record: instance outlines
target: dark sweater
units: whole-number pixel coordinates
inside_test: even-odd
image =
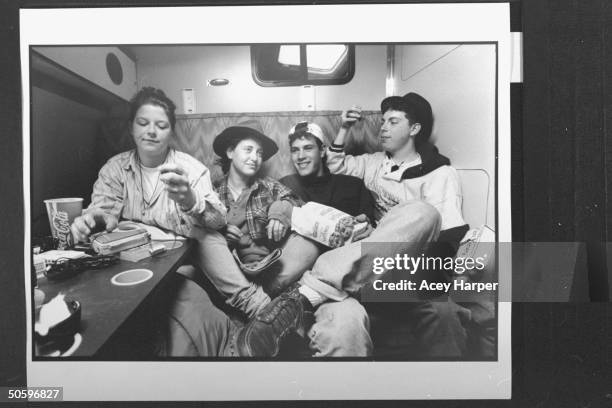
[[[367,215],[373,221],[373,199],[370,193],[361,180],[355,177],[344,175],[336,175],[332,174],[326,169],[325,174],[320,177],[312,176],[304,177],[294,174],[283,177],[280,181],[292,190],[304,201],[312,201],[335,208],[354,216],[361,214]]]

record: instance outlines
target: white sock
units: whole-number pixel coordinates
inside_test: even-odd
[[[298,289],[299,293],[300,293],[306,297],[312,305],[314,307],[316,307],[323,303],[327,298],[315,290],[307,286],[301,285]]]

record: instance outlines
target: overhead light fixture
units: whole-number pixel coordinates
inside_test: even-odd
[[[216,78],[207,81],[207,86],[224,86],[229,84],[229,80],[224,78]]]

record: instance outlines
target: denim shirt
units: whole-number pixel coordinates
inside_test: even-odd
[[[204,228],[219,229],[226,225],[226,211],[212,187],[209,170],[196,159],[186,153],[169,150],[167,161],[179,165],[186,171],[190,186],[195,193],[196,201],[195,205],[187,211],[183,211],[177,203],[169,198],[166,189],[158,187],[152,198],[146,203],[143,197],[142,180],[139,164],[134,150],[121,153],[113,157],[101,168],[98,178],[94,183],[91,204],[84,212],[99,209],[117,218],[139,222],[168,230],[187,237],[196,238],[205,233]]]

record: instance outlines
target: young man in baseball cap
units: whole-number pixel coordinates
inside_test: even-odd
[[[342,126],[327,156],[327,165],[331,173],[349,175],[362,179],[374,196],[376,228],[369,237],[326,252],[317,259],[311,271],[307,271],[300,281],[301,286],[284,293],[259,312],[238,334],[236,344],[239,354],[246,356],[273,356],[277,354],[282,340],[289,330],[303,328],[305,312],[330,301],[343,302],[375,279],[371,259],[378,257],[392,258],[399,253],[415,257],[421,256],[431,242],[442,240],[455,247],[468,229],[461,212],[461,194],[458,176],[447,158],[439,154],[436,148],[428,143],[433,125],[433,116],[430,104],[421,96],[414,92],[401,97],[395,96],[384,99],[381,104],[383,119],[380,134],[380,143],[384,151],[356,156],[346,155],[343,150],[344,140],[349,129],[361,116],[360,108],[352,108],[342,114]],[[417,320],[428,323],[416,336],[427,356],[448,357],[460,357],[465,349],[466,335],[460,317],[470,312],[449,301],[419,301],[414,304]],[[390,245],[360,245],[370,243],[384,242]]]
[[[319,125],[311,122],[299,122],[289,130],[289,143],[292,163],[297,173],[285,176],[279,181],[291,189],[305,202],[312,201],[333,207],[353,216],[360,216],[365,219],[373,220],[373,202],[372,197],[362,181],[356,177],[339,174],[332,174],[326,166],[326,141],[323,131]]]
[[[320,126],[311,122],[298,122],[289,131],[289,144],[292,162],[296,172],[282,178],[280,182],[289,187],[305,202],[314,202],[335,208],[355,217],[357,222],[368,221],[368,227],[354,235],[353,242],[366,238],[372,232],[373,206],[372,196],[361,179],[351,176],[331,173],[326,165],[326,145],[329,144]],[[371,354],[373,346],[369,333],[369,317],[363,306],[353,298],[348,298],[342,302],[325,302],[315,312],[315,323],[308,332],[309,349],[317,356],[358,356]],[[330,248],[320,246],[322,253]]]

